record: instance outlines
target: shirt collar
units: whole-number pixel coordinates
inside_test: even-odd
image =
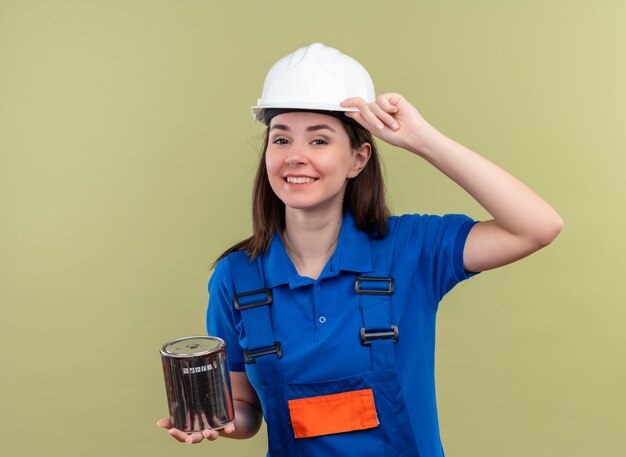
[[[339,236],[337,249],[331,258],[332,261],[335,256],[340,270],[364,273],[372,270],[372,263],[370,238],[368,234],[358,229],[353,216],[350,211],[345,210],[342,225]]]
[[[337,275],[339,270],[365,273],[372,270],[372,264],[370,238],[367,234],[357,228],[354,219],[350,211],[346,210],[344,214],[337,247],[319,278],[329,277]],[[312,279],[299,276],[291,260],[287,254],[281,237],[275,232],[270,244],[268,251],[263,257],[263,262],[266,285],[269,288],[287,284],[292,288],[314,283]]]

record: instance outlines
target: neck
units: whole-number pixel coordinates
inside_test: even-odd
[[[302,276],[306,276],[316,279],[336,249],[343,216],[343,209],[339,207],[330,211],[326,210],[322,212],[300,211],[286,208],[285,219],[286,225],[283,237],[286,250],[298,272]]]

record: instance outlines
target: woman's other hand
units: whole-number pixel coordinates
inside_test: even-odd
[[[205,438],[210,441],[214,441],[219,437],[226,437],[236,439],[246,439],[255,435],[261,426],[262,422],[262,414],[261,405],[256,393],[249,381],[246,372],[231,372],[230,375],[233,399],[233,403],[235,411],[235,421],[221,430],[212,430],[207,427],[200,433],[196,433],[188,434],[172,426],[170,418],[166,417],[159,420],[156,424],[160,427],[168,430],[170,435],[175,439],[181,442],[189,444],[193,444],[201,442]],[[200,421],[194,420],[195,428],[200,428],[198,422],[202,424],[208,424],[204,415]]]
[[[169,417],[166,417],[159,420],[156,424],[160,427],[168,430],[169,434],[175,439],[180,442],[188,444],[195,444],[200,442],[205,438],[210,441],[214,441],[222,434],[230,435],[236,430],[234,424],[230,424],[221,430],[214,430],[206,429],[199,433],[193,433],[189,434],[180,430],[173,428]]]
[[[420,145],[423,143],[422,138],[430,130],[430,125],[421,115],[414,106],[409,103],[403,96],[397,93],[387,93],[378,96],[375,102],[369,103],[360,97],[348,98],[340,104],[344,107],[357,107],[359,112],[344,112],[347,116],[355,120],[377,137],[390,144],[418,153]]]

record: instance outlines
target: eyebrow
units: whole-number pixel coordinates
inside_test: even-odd
[[[318,124],[307,127],[306,131],[311,132],[323,129],[327,129],[332,131],[332,132],[336,133],[336,131],[328,125],[326,124]],[[290,131],[289,127],[283,124],[276,124],[271,127],[270,130],[271,131],[275,129],[286,131]]]

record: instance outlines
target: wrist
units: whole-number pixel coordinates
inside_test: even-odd
[[[432,155],[433,153],[441,143],[445,136],[434,127],[426,122],[424,125],[417,130],[411,135],[406,149],[415,154],[423,158],[426,158]]]

